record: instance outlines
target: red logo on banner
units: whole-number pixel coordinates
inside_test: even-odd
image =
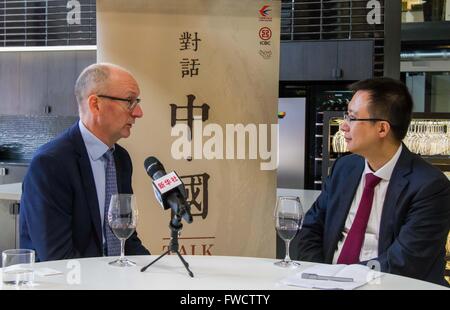
[[[270,5],[265,5],[258,11],[259,13],[259,20],[262,22],[270,22],[272,21],[272,17],[270,15],[271,10]]]
[[[271,39],[272,33],[271,29],[267,27],[262,27],[259,31],[259,36],[262,40],[266,41]]]
[[[266,17],[268,16],[270,11],[271,11],[270,6],[271,5],[264,5],[259,11],[259,12],[262,17]]]

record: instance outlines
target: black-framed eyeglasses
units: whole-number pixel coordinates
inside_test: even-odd
[[[120,98],[111,96],[103,95],[97,95],[98,97],[113,100],[127,102],[128,104],[128,109],[129,111],[133,111],[136,106],[141,102],[141,99],[139,98],[132,99],[130,98]]]
[[[343,115],[344,121],[348,122],[349,123],[355,121],[374,121],[372,122],[379,121],[385,121],[389,123],[390,125],[390,122],[389,121],[385,119],[375,118],[359,118],[351,117],[348,112],[344,112]]]

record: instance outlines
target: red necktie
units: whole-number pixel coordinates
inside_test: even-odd
[[[375,187],[382,179],[371,173],[365,174],[365,185],[361,200],[358,207],[357,212],[349,232],[344,243],[343,247],[337,262],[339,264],[354,264],[359,262],[359,258],[366,230],[369,217],[371,212]]]

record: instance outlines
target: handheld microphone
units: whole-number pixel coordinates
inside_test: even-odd
[[[165,210],[170,208],[176,215],[181,217],[188,223],[192,223],[193,219],[190,210],[190,205],[186,202],[187,194],[184,185],[175,172],[167,174],[161,162],[156,158],[150,155],[144,162],[144,166],[147,173],[153,180],[153,185],[156,197],[158,201],[163,207]]]

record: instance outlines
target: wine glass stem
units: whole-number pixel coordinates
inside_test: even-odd
[[[284,260],[285,262],[289,262],[291,261],[289,253],[290,240],[284,240],[285,242],[286,250],[286,254]]]
[[[124,260],[125,258],[124,251],[125,239],[121,238],[120,240],[121,244],[121,253],[120,260]]]

